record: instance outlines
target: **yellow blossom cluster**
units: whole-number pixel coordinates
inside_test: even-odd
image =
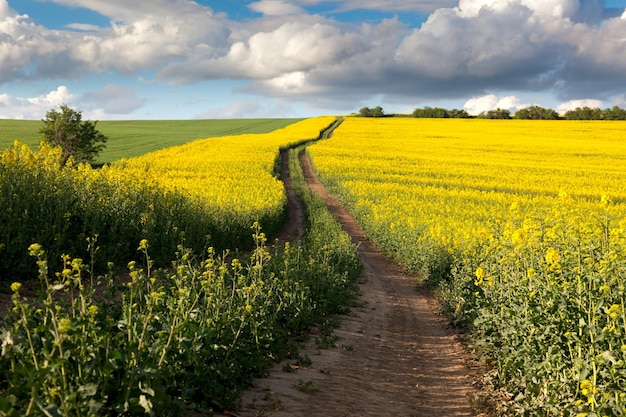
[[[196,140],[186,144],[168,148],[131,159],[123,159],[113,164],[110,171],[121,172],[124,176],[157,183],[162,187],[174,192],[181,192],[209,210],[224,213],[234,212],[252,218],[261,218],[265,212],[279,213],[286,201],[282,183],[276,177],[273,171],[279,148],[304,139],[312,139],[317,137],[320,131],[332,123],[335,117],[319,117],[304,120],[266,134],[248,134]]]
[[[545,415],[542,401],[578,412],[617,415],[626,412],[626,398],[617,394],[626,391],[626,353],[620,349],[626,336],[626,186],[626,146],[624,123],[615,122],[458,119],[347,118],[330,139],[307,148],[321,180],[346,204],[370,237],[430,284],[439,286],[444,308],[456,322],[473,329],[482,351],[494,356],[489,362],[498,364],[499,381],[522,402],[517,409],[537,407],[539,415]],[[596,376],[592,389],[585,378],[592,374]]]

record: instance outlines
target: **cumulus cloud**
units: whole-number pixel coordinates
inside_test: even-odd
[[[59,86],[58,88],[45,94],[34,97],[14,97],[8,94],[0,94],[0,118],[15,119],[40,119],[44,117],[46,112],[52,108],[58,107],[62,104],[66,104],[70,105],[76,102],[77,96],[71,92],[66,86]]]
[[[89,32],[89,31],[93,32],[103,29],[99,26],[90,24],[78,23],[72,23],[65,26],[69,29],[73,29],[75,30]]]
[[[573,110],[577,108],[587,107],[592,108],[602,108],[604,104],[602,101],[594,99],[576,99],[574,100],[570,100],[566,102],[562,103],[556,107],[555,111],[560,114],[562,114],[568,111]]]
[[[73,29],[89,30],[89,34],[72,31],[50,30],[37,24],[25,15],[19,15],[8,6],[7,0],[0,0],[0,83],[18,79],[31,79],[78,75],[92,71],[117,71],[124,74],[131,74],[137,71],[150,70],[177,59],[183,60],[192,56],[217,56],[228,50],[228,41],[231,31],[223,16],[215,15],[211,10],[192,1],[162,0],[137,0],[132,2],[116,0],[104,2],[89,0],[56,0],[57,3],[88,8],[111,18],[110,27],[100,28],[78,22],[69,25]]]
[[[270,16],[280,16],[287,15],[300,14],[306,12],[302,8],[295,5],[290,2],[279,0],[263,0],[256,2],[249,5],[249,8],[257,12]]]
[[[136,91],[132,88],[116,85],[108,85],[98,91],[86,93],[81,96],[71,92],[68,87],[61,85],[54,90],[34,97],[26,97],[14,96],[5,93],[0,95],[0,119],[43,119],[47,111],[54,108],[59,108],[62,104],[66,104],[83,112],[83,117],[89,119],[117,119],[132,112],[145,104],[145,100],[137,97]]]
[[[339,100],[360,100],[368,96],[439,98],[479,97],[486,91],[555,91],[563,101],[579,97],[604,99],[624,92],[626,81],[626,56],[623,52],[626,35],[626,13],[607,13],[604,0],[424,0],[420,1],[362,0],[259,0],[249,6],[264,16],[249,21],[234,22],[195,1],[167,0],[52,0],[60,4],[91,9],[110,19],[110,25],[102,28],[89,27],[78,21],[70,27],[89,31],[49,30],[11,9],[6,0],[0,0],[0,83],[23,79],[42,79],[75,77],[93,71],[137,75],[144,72],[155,73],[157,80],[175,83],[192,83],[203,80],[224,78],[250,80],[246,91],[276,97],[332,96]],[[365,9],[428,12],[430,17],[418,28],[412,29],[397,18],[366,24],[347,23],[305,12],[308,8],[322,3],[337,3],[337,10]]]
[[[195,116],[196,119],[221,119],[244,118],[267,118],[276,117],[276,114],[284,115],[284,117],[288,117],[294,112],[288,104],[279,102],[268,105],[260,100],[250,99],[239,99],[223,107],[218,107],[209,109]]]
[[[508,96],[500,97],[493,94],[486,95],[477,97],[473,97],[466,101],[463,107],[470,115],[479,115],[480,113],[498,109],[504,109],[514,113],[518,110],[531,106],[530,104],[524,103],[517,96]]]
[[[100,90],[95,92],[91,92],[85,93],[82,97],[80,101],[90,105],[90,108],[97,108],[103,113],[109,115],[122,115],[131,113],[140,108],[145,104],[146,100],[138,97],[136,89],[126,86],[109,84]]]
[[[337,0],[334,2],[339,3],[338,11],[346,11],[359,9],[366,10],[374,10],[398,12],[401,11],[407,12],[412,11],[420,13],[430,13],[438,9],[454,7],[458,4],[458,0],[371,0]]]

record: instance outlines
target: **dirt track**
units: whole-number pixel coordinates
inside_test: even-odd
[[[445,319],[437,313],[437,305],[423,290],[416,286],[416,278],[406,275],[369,242],[352,217],[329,195],[313,173],[308,158],[302,160],[310,188],[324,198],[355,243],[359,243],[359,255],[364,267],[360,280],[360,307],[353,308],[352,313],[341,318],[341,325],[333,332],[338,338],[333,348],[318,350],[312,343],[299,354],[310,357],[313,365],[285,371],[295,360],[283,362],[274,366],[267,378],[256,380],[253,388],[243,394],[242,409],[235,414],[240,417],[259,416],[307,416],[311,417],[352,416],[474,416],[470,403],[473,392],[472,375],[473,361],[461,346],[456,335],[447,328]],[[292,214],[291,218],[298,218],[298,214]]]

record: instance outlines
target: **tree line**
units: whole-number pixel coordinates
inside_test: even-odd
[[[429,107],[417,108],[412,112],[412,117],[419,118],[471,118],[494,119],[514,119],[537,120],[626,120],[626,110],[616,106],[602,110],[601,108],[579,107],[568,111],[560,116],[555,110],[535,105],[517,110],[513,115],[509,110],[499,108],[483,112],[476,116],[469,115],[467,111],[462,109],[447,109],[439,107]],[[363,107],[359,112],[360,117],[387,117],[392,115],[386,115],[382,107],[378,106],[372,109],[368,107]]]

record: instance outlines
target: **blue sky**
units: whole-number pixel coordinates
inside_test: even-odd
[[[0,0],[0,118],[41,119],[47,110],[65,103],[82,110],[84,117],[92,119],[175,119],[264,117],[304,117],[325,114],[346,114],[367,106],[382,106],[386,112],[411,112],[415,107],[432,106],[463,108],[472,113],[499,107],[513,110],[536,104],[563,111],[580,105],[626,107],[626,0],[194,0]]]

